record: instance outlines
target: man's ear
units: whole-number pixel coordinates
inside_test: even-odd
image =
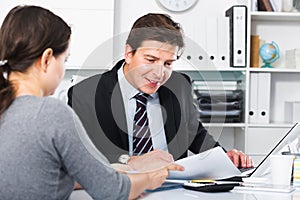
[[[52,60],[53,54],[53,50],[51,48],[47,48],[43,53],[41,59],[41,66],[43,71],[46,72],[48,67],[50,64]]]
[[[132,51],[132,47],[130,45],[126,44],[125,51],[125,61],[128,65],[130,63],[133,55]]]

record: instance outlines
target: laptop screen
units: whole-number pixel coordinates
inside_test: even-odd
[[[287,147],[289,145],[295,141],[300,135],[300,124],[296,123],[282,138],[267,155],[260,163],[255,169],[255,170],[250,173],[249,176],[254,177],[260,177],[266,175],[270,173],[270,156],[272,155],[281,154]]]

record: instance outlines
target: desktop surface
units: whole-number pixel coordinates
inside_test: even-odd
[[[210,200],[222,199],[223,200],[258,200],[290,200],[294,199],[295,200],[294,196],[295,196],[299,197],[300,193],[300,191],[296,192],[286,193],[262,192],[257,192],[237,191],[233,190],[229,192],[211,193],[199,192],[190,190],[182,189],[176,189],[172,190],[158,192],[145,194],[139,199],[148,200],[160,200],[168,199],[193,200],[197,199]]]
[[[288,193],[272,192],[250,191],[238,191],[233,189],[229,192],[212,193],[200,192],[189,190],[182,188],[177,188],[179,189],[174,189],[162,191],[148,193],[144,193],[139,199],[144,200],[164,200],[168,199],[177,200],[193,200],[197,199],[204,200],[214,200],[218,199],[227,200],[270,200],[300,200],[300,188],[296,188],[296,190],[292,192]],[[84,190],[77,190],[72,193],[69,200],[93,200]]]

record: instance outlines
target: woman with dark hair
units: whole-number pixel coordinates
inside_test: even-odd
[[[77,115],[67,106],[58,100],[45,96],[52,95],[64,75],[64,64],[69,56],[69,45],[71,29],[62,19],[46,9],[35,6],[17,6],[8,13],[0,29],[0,153],[0,199],[67,199],[73,190],[75,180],[95,199],[122,199],[135,198],[146,189],[153,189],[159,187],[164,181],[168,175],[168,170],[183,170],[181,166],[172,164],[150,172],[126,175],[115,171],[104,156],[97,150],[89,139]]]

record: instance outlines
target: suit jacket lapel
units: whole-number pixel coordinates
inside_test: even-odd
[[[114,120],[115,118],[114,122],[118,128],[118,132],[120,136],[120,138],[126,150],[129,150],[128,131],[127,123],[126,118],[125,110],[122,96],[120,88],[119,83],[117,83],[114,90],[112,91],[111,96],[111,109],[113,114]]]
[[[108,137],[112,139],[110,140],[121,148],[128,151],[129,147],[128,138],[128,130],[124,105],[118,81],[117,72],[122,65],[124,61],[123,59],[122,61],[118,62],[112,70],[103,74],[101,79],[99,82],[97,90],[99,95],[99,99],[96,99],[97,104],[102,104],[101,107],[108,106],[103,109],[108,116],[102,116],[110,119],[106,119],[106,123],[110,124],[103,124],[102,127],[110,127],[103,131]],[[99,111],[101,109],[95,109]]]
[[[162,85],[158,92],[160,103],[165,110],[167,112],[162,112],[163,114],[163,120],[165,123],[164,128],[166,136],[167,143],[169,143],[175,135],[176,131],[174,124],[175,124],[173,105],[173,104],[170,92],[168,89],[163,86]]]
[[[182,155],[182,152],[179,151],[178,145],[180,145],[175,137],[176,137],[181,118],[180,117],[180,109],[179,104],[174,97],[174,95],[167,87],[163,86],[162,85],[158,92],[160,101],[160,103],[164,109],[162,110],[163,116],[163,120],[165,123],[164,128],[167,142],[168,146],[168,150],[174,157],[176,159]]]

